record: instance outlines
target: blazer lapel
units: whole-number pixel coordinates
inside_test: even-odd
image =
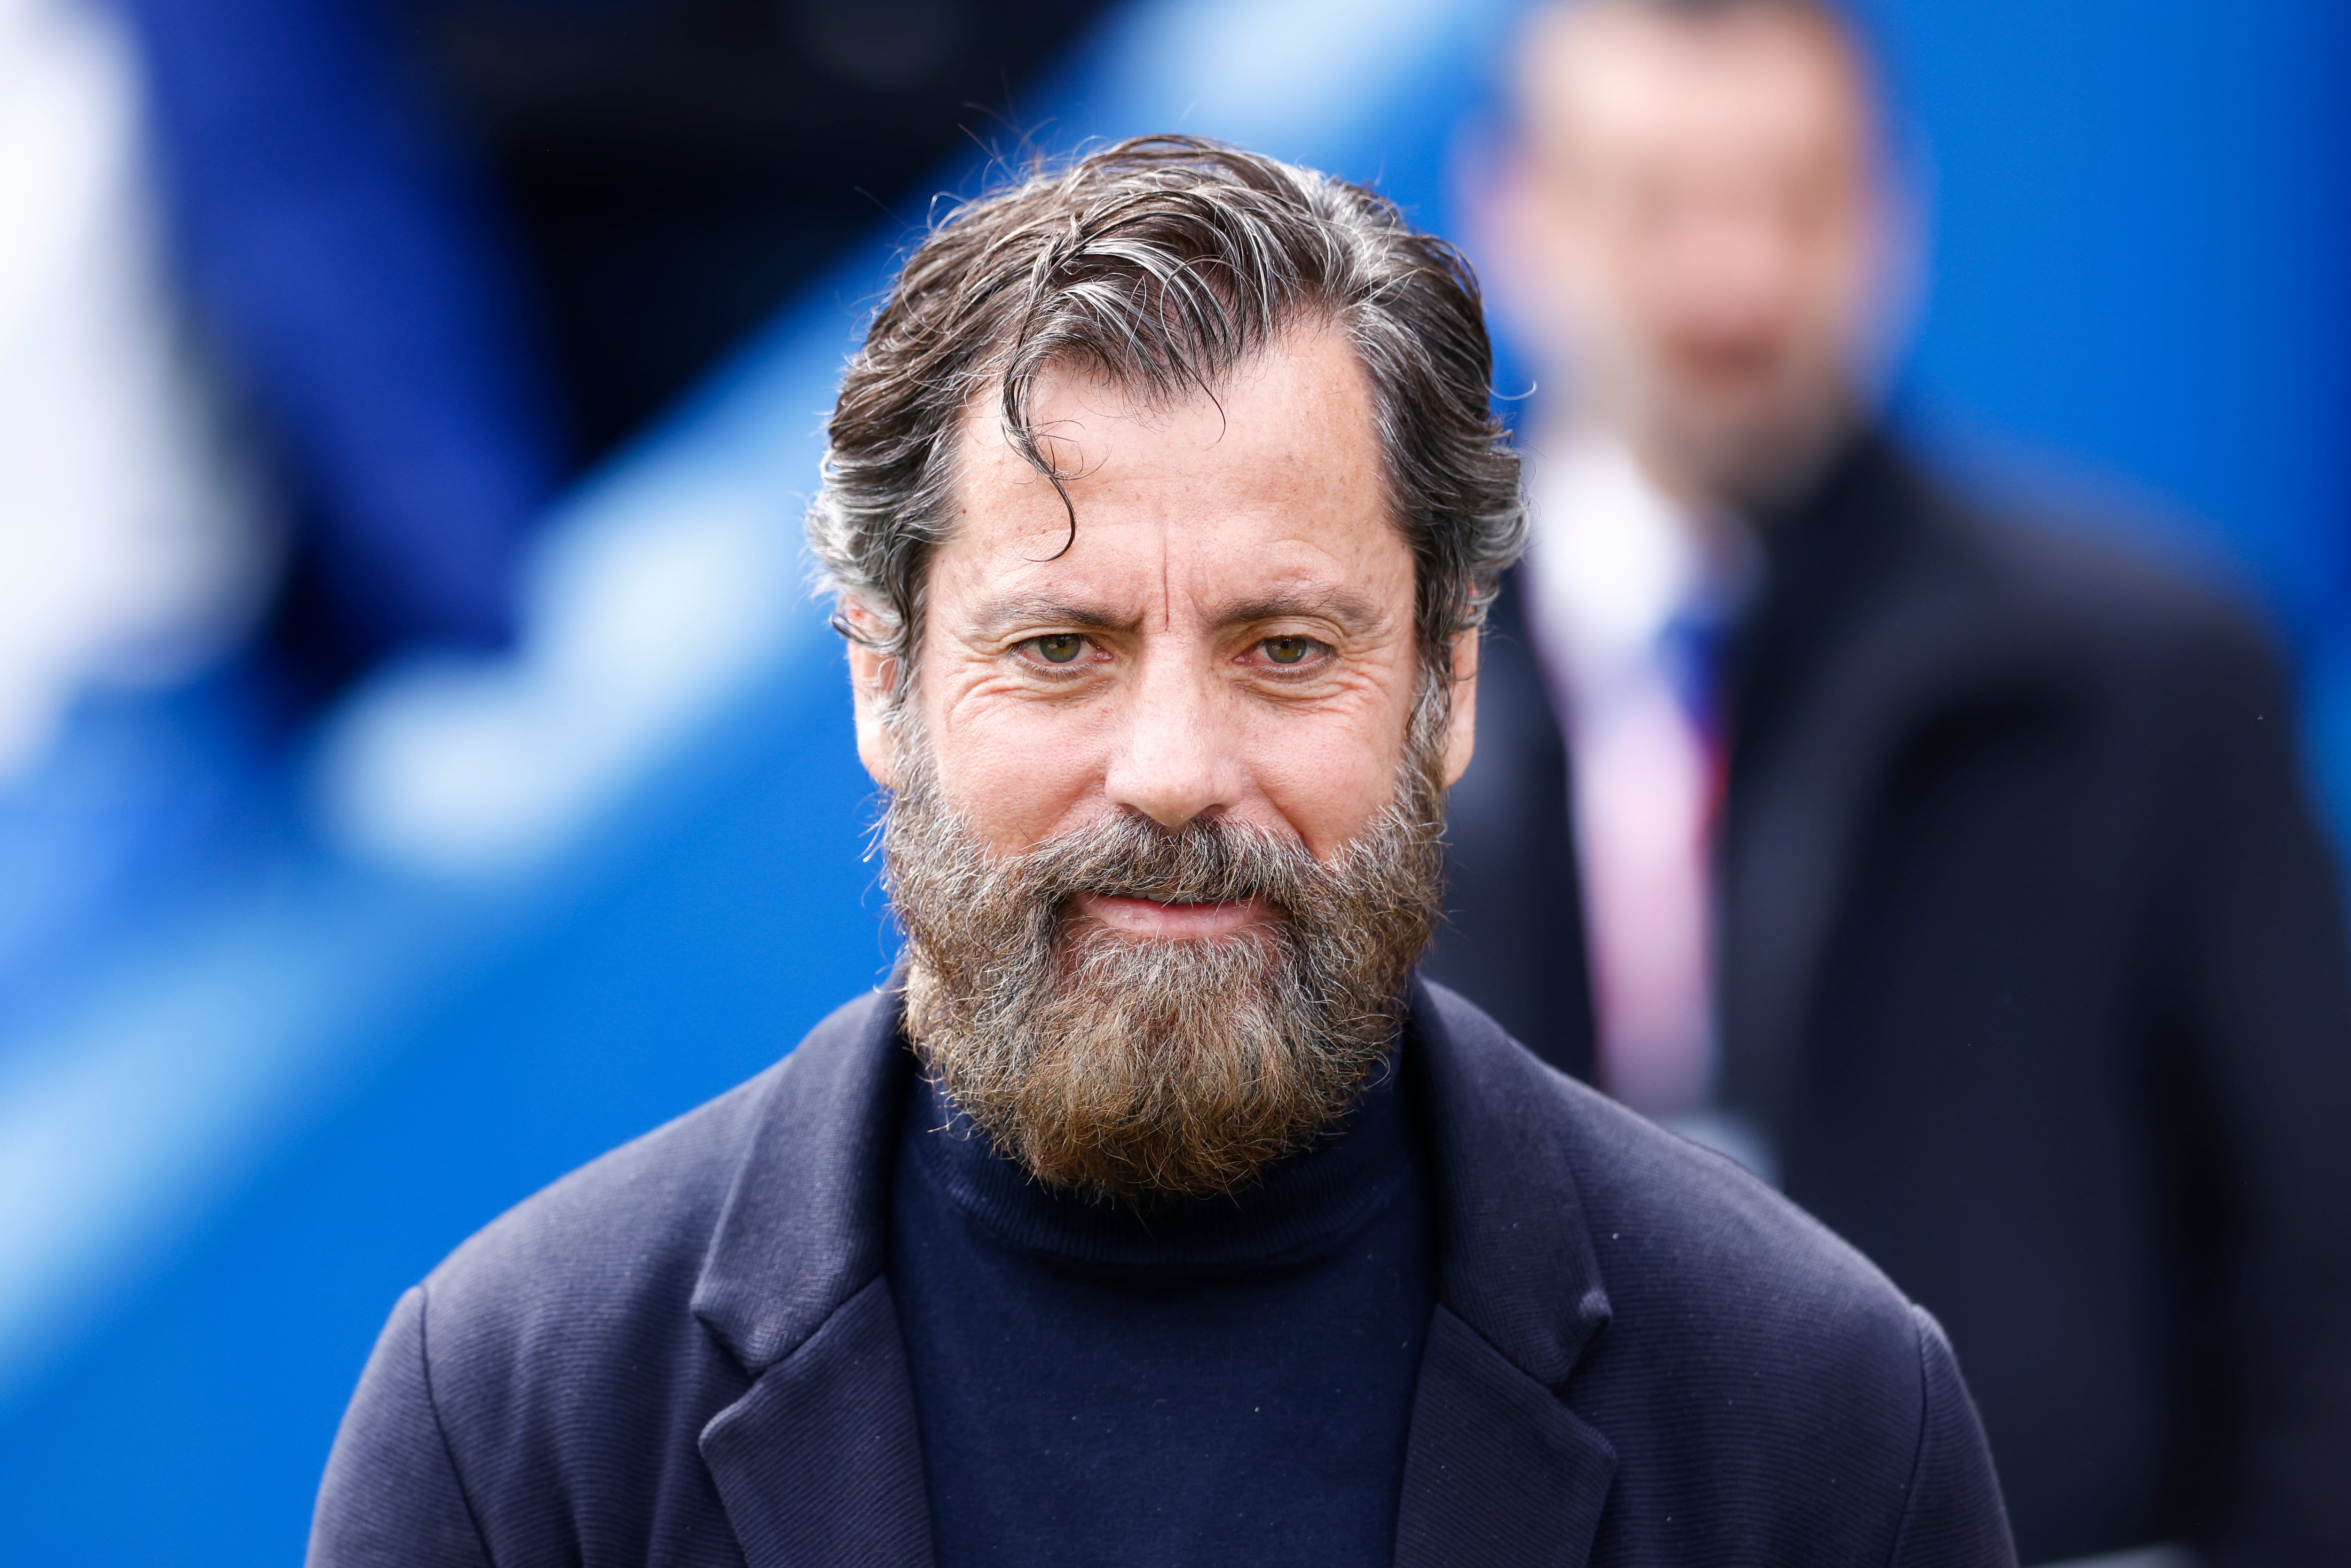
[[[761,1375],[747,1395],[713,1418],[702,1434],[701,1448],[750,1568],[851,1564],[884,1568],[924,1568],[932,1562],[932,1543],[912,1392],[903,1344],[885,1279],[877,1277],[831,1316],[809,1341]]]
[[[1616,1458],[1605,1437],[1573,1410],[1562,1396],[1586,1348],[1607,1324],[1609,1310],[1555,1118],[1543,1113],[1559,1083],[1474,1009],[1441,987],[1416,985],[1407,1048],[1420,1079],[1437,1179],[1440,1303],[1433,1317],[1412,1416],[1396,1548],[1398,1568],[1489,1563],[1578,1568],[1585,1563],[1614,1479]]]
[[[1399,1568],[1478,1563],[1522,1564],[1529,1568],[1579,1568],[1588,1562],[1593,1533],[1613,1479],[1616,1456],[1603,1436],[1441,1304],[1433,1316],[1415,1404],[1395,1560]]]
[[[758,1135],[734,1184],[694,1297],[695,1313],[754,1379],[748,1392],[705,1424],[699,1447],[750,1568],[855,1564],[883,1568],[927,1568],[933,1552],[911,1381],[883,1265],[886,1253],[886,1181],[891,1134],[911,1069],[897,1037],[901,998],[894,986],[841,1010],[810,1035],[775,1082]]]

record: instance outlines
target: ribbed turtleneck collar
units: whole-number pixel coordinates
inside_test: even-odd
[[[1342,1124],[1311,1145],[1278,1160],[1244,1191],[1225,1197],[1159,1200],[1144,1207],[1093,1200],[1044,1186],[995,1150],[988,1138],[926,1079],[917,1076],[901,1134],[917,1152],[913,1170],[939,1186],[957,1207],[1000,1243],[1049,1260],[1091,1269],[1180,1273],[1273,1268],[1320,1257],[1338,1248],[1397,1196],[1415,1175],[1417,1141],[1393,1055]]]

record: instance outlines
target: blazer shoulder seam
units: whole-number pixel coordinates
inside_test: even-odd
[[[1912,1303],[1907,1309],[1912,1326],[1918,1382],[1917,1427],[1912,1462],[1907,1478],[1902,1509],[1886,1557],[1887,1568],[1894,1568],[1901,1563],[1918,1501],[1922,1471],[1926,1462],[1928,1439],[1932,1426],[1933,1378],[1929,1360],[1932,1354],[1928,1334],[1919,1309]]]
[[[459,1464],[434,1393],[430,1351],[429,1291],[427,1284],[417,1285],[418,1362],[424,1402],[452,1480],[464,1505],[475,1537],[482,1562],[495,1568],[496,1560],[477,1506]]]

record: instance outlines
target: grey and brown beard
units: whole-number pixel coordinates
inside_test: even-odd
[[[1406,984],[1441,913],[1441,790],[1426,743],[1412,747],[1392,801],[1364,832],[1326,862],[1292,837],[1210,816],[1169,831],[1132,811],[1051,839],[1016,857],[992,854],[943,797],[925,747],[907,735],[899,787],[883,823],[889,889],[909,946],[905,1027],[925,1069],[997,1148],[1048,1185],[1113,1200],[1227,1194],[1246,1186],[1269,1162],[1311,1141],[1346,1113],[1396,1037]],[[1168,940],[1123,936],[1070,913],[1082,892],[1186,903],[1264,899],[1278,918],[1223,937]]]

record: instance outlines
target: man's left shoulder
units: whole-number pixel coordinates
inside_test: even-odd
[[[1676,1317],[1699,1333],[1713,1318],[1789,1320],[1780,1326],[1801,1335],[1834,1331],[1824,1326],[1851,1315],[1907,1325],[1911,1305],[1878,1269],[1825,1227],[1734,1161],[1673,1134],[1531,1056],[1469,1000],[1436,983],[1423,981],[1425,994],[1460,1056],[1493,1063],[1474,1068],[1555,1137],[1583,1221],[1617,1321],[1638,1315],[1653,1294],[1670,1298]]]
[[[1467,1001],[1431,985],[1426,992],[1460,1055],[1482,1058],[1489,1083],[1510,1085],[1522,1127],[1546,1129],[1564,1165],[1560,1192],[1527,1191],[1526,1202],[1575,1210],[1607,1311],[1558,1393],[1616,1452],[1615,1505],[1654,1521],[1680,1520],[1698,1532],[1665,1531],[1678,1550],[1702,1551],[1707,1530],[1799,1532],[1815,1548],[1804,1560],[1886,1561],[1896,1540],[1915,1540],[1920,1506],[1949,1511],[1979,1545],[1963,1561],[2003,1562],[2005,1526],[1973,1407],[1941,1330],[1856,1249],[1729,1159],[1681,1139],[1533,1059]]]
[[[1612,1322],[1600,1354],[1677,1355],[1708,1346],[1734,1361],[1743,1346],[1757,1352],[1755,1363],[1737,1369],[1742,1377],[1811,1385],[1825,1374],[1846,1381],[1885,1379],[1916,1395],[1922,1314],[1866,1257],[1782,1195],[1722,1154],[1681,1138],[1583,1085],[1543,1068],[1569,1136],[1569,1157],[1594,1256],[1612,1305]]]

